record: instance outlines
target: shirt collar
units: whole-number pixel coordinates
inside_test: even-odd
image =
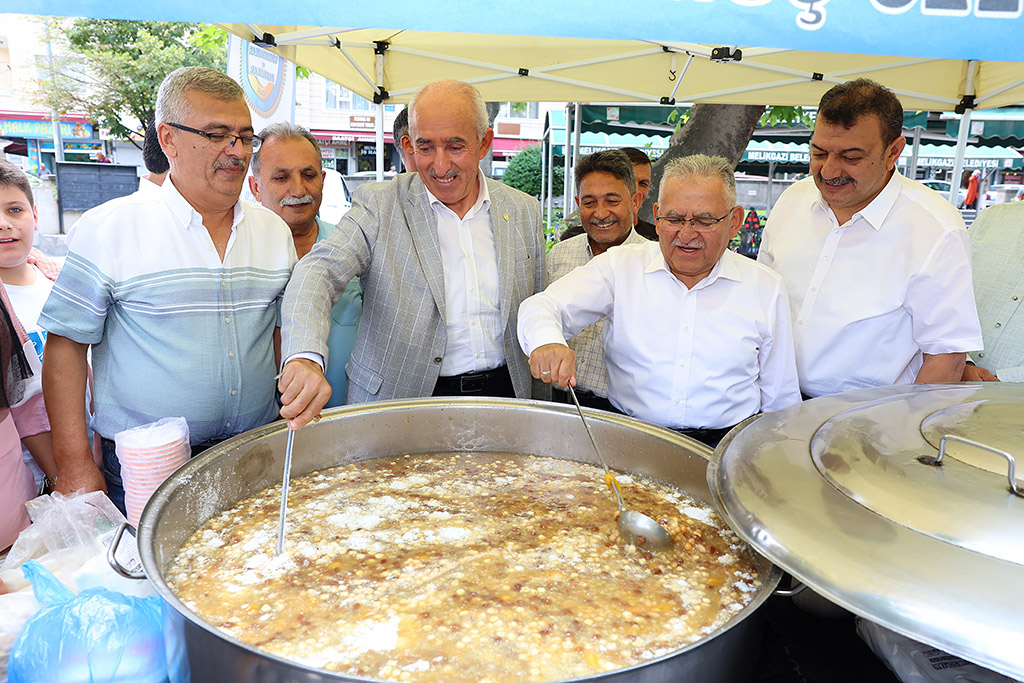
[[[886,184],[875,198],[866,206],[851,217],[851,221],[860,217],[876,230],[880,230],[900,193],[902,176],[897,168]],[[834,214],[816,187],[818,208],[834,218]]]
[[[190,227],[203,225],[202,216],[180,193],[169,176],[160,187],[161,196],[177,223],[186,229]],[[232,230],[234,230],[244,218],[244,209],[242,201],[237,200],[233,208]]]
[[[618,246],[633,244],[642,244],[651,241],[637,234],[635,227],[630,229],[630,231],[624,239]],[[588,236],[583,240],[588,257],[592,259],[594,256],[589,240],[589,236]],[[587,235],[586,231],[584,231],[583,235]]]
[[[477,200],[461,220],[467,220],[473,218],[480,210],[489,210],[490,203],[489,191],[482,170],[478,169],[478,186],[479,190]],[[442,208],[454,214],[454,212],[433,195],[424,182],[424,187],[431,207],[436,210]]]
[[[704,288],[710,286],[720,278],[737,281],[742,281],[742,274],[735,258],[744,258],[726,249],[722,256],[709,273],[693,287],[691,291]],[[659,245],[655,255],[645,269],[645,274],[661,271],[681,285],[685,286],[670,270]]]

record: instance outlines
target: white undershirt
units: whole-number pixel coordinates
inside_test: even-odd
[[[490,201],[487,187],[480,172],[479,179],[479,194],[476,202],[462,218],[427,191],[436,222],[444,273],[445,291],[445,318],[447,345],[440,371],[440,376],[451,376],[497,368],[505,363],[501,317],[496,243],[490,213]]]

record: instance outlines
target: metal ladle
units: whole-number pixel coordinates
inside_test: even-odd
[[[674,541],[667,531],[651,517],[635,511],[625,509],[621,496],[618,483],[605,461],[601,453],[573,389],[571,385],[566,386],[575,404],[596,453],[606,473],[606,482],[615,495],[619,510],[618,523],[618,529],[620,534],[627,542],[642,548],[652,550],[664,550],[672,547]]]

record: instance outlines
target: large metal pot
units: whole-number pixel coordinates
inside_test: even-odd
[[[148,579],[170,606],[174,630],[183,634],[194,681],[273,681],[365,681],[312,668],[259,651],[211,627],[177,598],[163,578],[180,547],[202,523],[245,497],[281,481],[287,430],[281,421],[237,436],[195,458],[171,476],[155,493],[141,516],[138,532],[139,553]],[[365,404],[329,411],[322,421],[298,432],[293,460],[293,477],[340,464],[383,456],[444,451],[482,451],[522,453],[591,462],[594,456],[579,416],[565,405],[506,399],[422,399]],[[647,663],[592,678],[596,680],[652,683],[687,680],[707,682],[745,680],[758,651],[758,620],[750,618],[778,583],[780,571],[761,559],[762,586],[750,604],[716,633],[671,655]],[[671,484],[699,500],[712,501],[705,475],[710,449],[671,431],[621,416],[591,410],[592,428],[611,466]]]

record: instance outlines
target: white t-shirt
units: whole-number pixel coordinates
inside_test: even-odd
[[[53,282],[48,279],[35,266],[30,265],[36,280],[31,285],[14,285],[4,284],[16,316],[21,322],[31,341],[41,365],[46,335],[46,331],[39,326],[37,321],[44,305],[52,289]],[[41,373],[36,372],[26,386],[25,396],[28,398],[41,392]]]

